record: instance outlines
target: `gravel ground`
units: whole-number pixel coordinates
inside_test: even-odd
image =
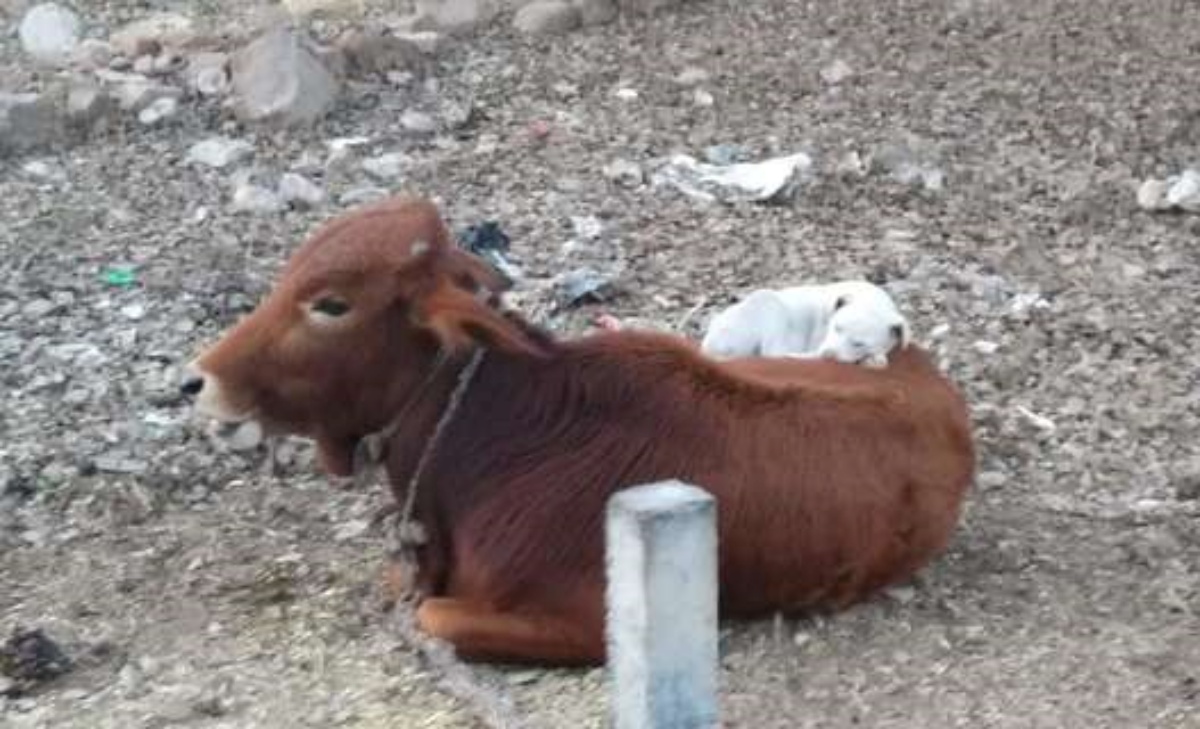
[[[253,169],[264,180],[324,159],[328,138],[368,135],[361,157],[402,150],[413,158],[390,188],[437,196],[455,225],[500,220],[531,283],[524,303],[545,303],[541,284],[590,256],[620,272],[607,312],[675,327],[695,307],[687,331],[748,287],[867,274],[886,283],[971,402],[980,452],[979,480],[951,550],[913,583],[836,617],[727,625],[722,640],[725,727],[1200,727],[1200,394],[1196,380],[1200,218],[1139,211],[1134,194],[1141,179],[1170,175],[1200,159],[1200,112],[1190,91],[1200,69],[1200,5],[1176,1],[702,0],[650,22],[618,23],[547,41],[515,38],[505,24],[439,53],[430,82],[352,84],[334,114],[314,130],[273,134],[231,122],[217,102],[188,101],[174,118],[152,129],[133,122],[58,155],[4,161],[0,171],[0,582],[0,631],[40,626],[76,660],[75,671],[21,698],[0,698],[0,723],[14,727],[470,727],[479,725],[407,648],[379,609],[374,583],[384,541],[365,521],[381,495],[338,492],[316,474],[306,445],[290,447],[281,479],[260,476],[258,456],[218,452],[174,393],[179,363],[253,305],[304,233],[340,208],[339,195],[377,184],[355,162],[313,173],[331,200],[310,211],[241,215],[231,208],[231,173],[184,164],[189,146],[219,131],[254,143]],[[673,191],[633,185],[613,173],[615,160],[649,173],[661,157],[724,143],[742,144],[753,159],[804,150],[817,162],[813,179],[790,205],[701,205]],[[603,672],[483,668],[479,671],[539,727],[602,727],[605,709]],[[410,107],[448,122],[471,103],[474,124],[426,138],[405,132],[397,120]],[[23,63],[10,33],[0,52],[4,88],[34,87],[44,79]],[[113,25],[145,14],[143,3],[80,3],[91,23]],[[238,19],[256,8],[212,1],[198,6],[209,27],[247,29]],[[940,190],[893,180],[896,160],[917,162],[945,173]],[[573,216],[597,216],[602,239],[570,247]],[[598,306],[554,315],[553,326],[578,333]],[[132,286],[107,275],[132,266]],[[856,173],[849,152],[869,163]]]

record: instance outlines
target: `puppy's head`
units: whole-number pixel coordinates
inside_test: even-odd
[[[861,363],[879,366],[880,362],[886,363],[886,354],[896,348],[905,348],[910,344],[911,334],[907,321],[895,311],[872,305],[870,301],[848,294],[841,296],[836,300],[825,337],[818,349],[819,356],[849,363]]]

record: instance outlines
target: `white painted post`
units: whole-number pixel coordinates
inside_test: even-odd
[[[625,489],[609,499],[606,520],[607,580],[607,638],[612,710],[615,729],[710,729],[717,726],[718,618],[716,500],[704,490],[675,480]]]

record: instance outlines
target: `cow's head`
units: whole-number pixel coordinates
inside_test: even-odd
[[[354,443],[390,420],[428,374],[440,350],[451,354],[479,345],[532,354],[539,354],[538,344],[493,306],[502,279],[478,259],[455,246],[434,204],[421,199],[393,198],[337,217],[320,228],[290,259],[269,296],[254,310],[189,365],[181,388],[195,400],[197,410],[228,428],[256,424],[269,433],[290,433],[316,438],[326,468],[343,476],[349,472]]]

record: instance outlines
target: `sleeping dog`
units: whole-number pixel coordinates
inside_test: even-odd
[[[828,284],[798,286],[776,290],[758,289],[713,318],[700,348],[711,356],[722,359],[747,356],[826,358],[878,368],[886,366],[888,353],[895,347],[906,347],[911,339],[909,326],[892,299],[883,289],[866,281],[849,280]]]

